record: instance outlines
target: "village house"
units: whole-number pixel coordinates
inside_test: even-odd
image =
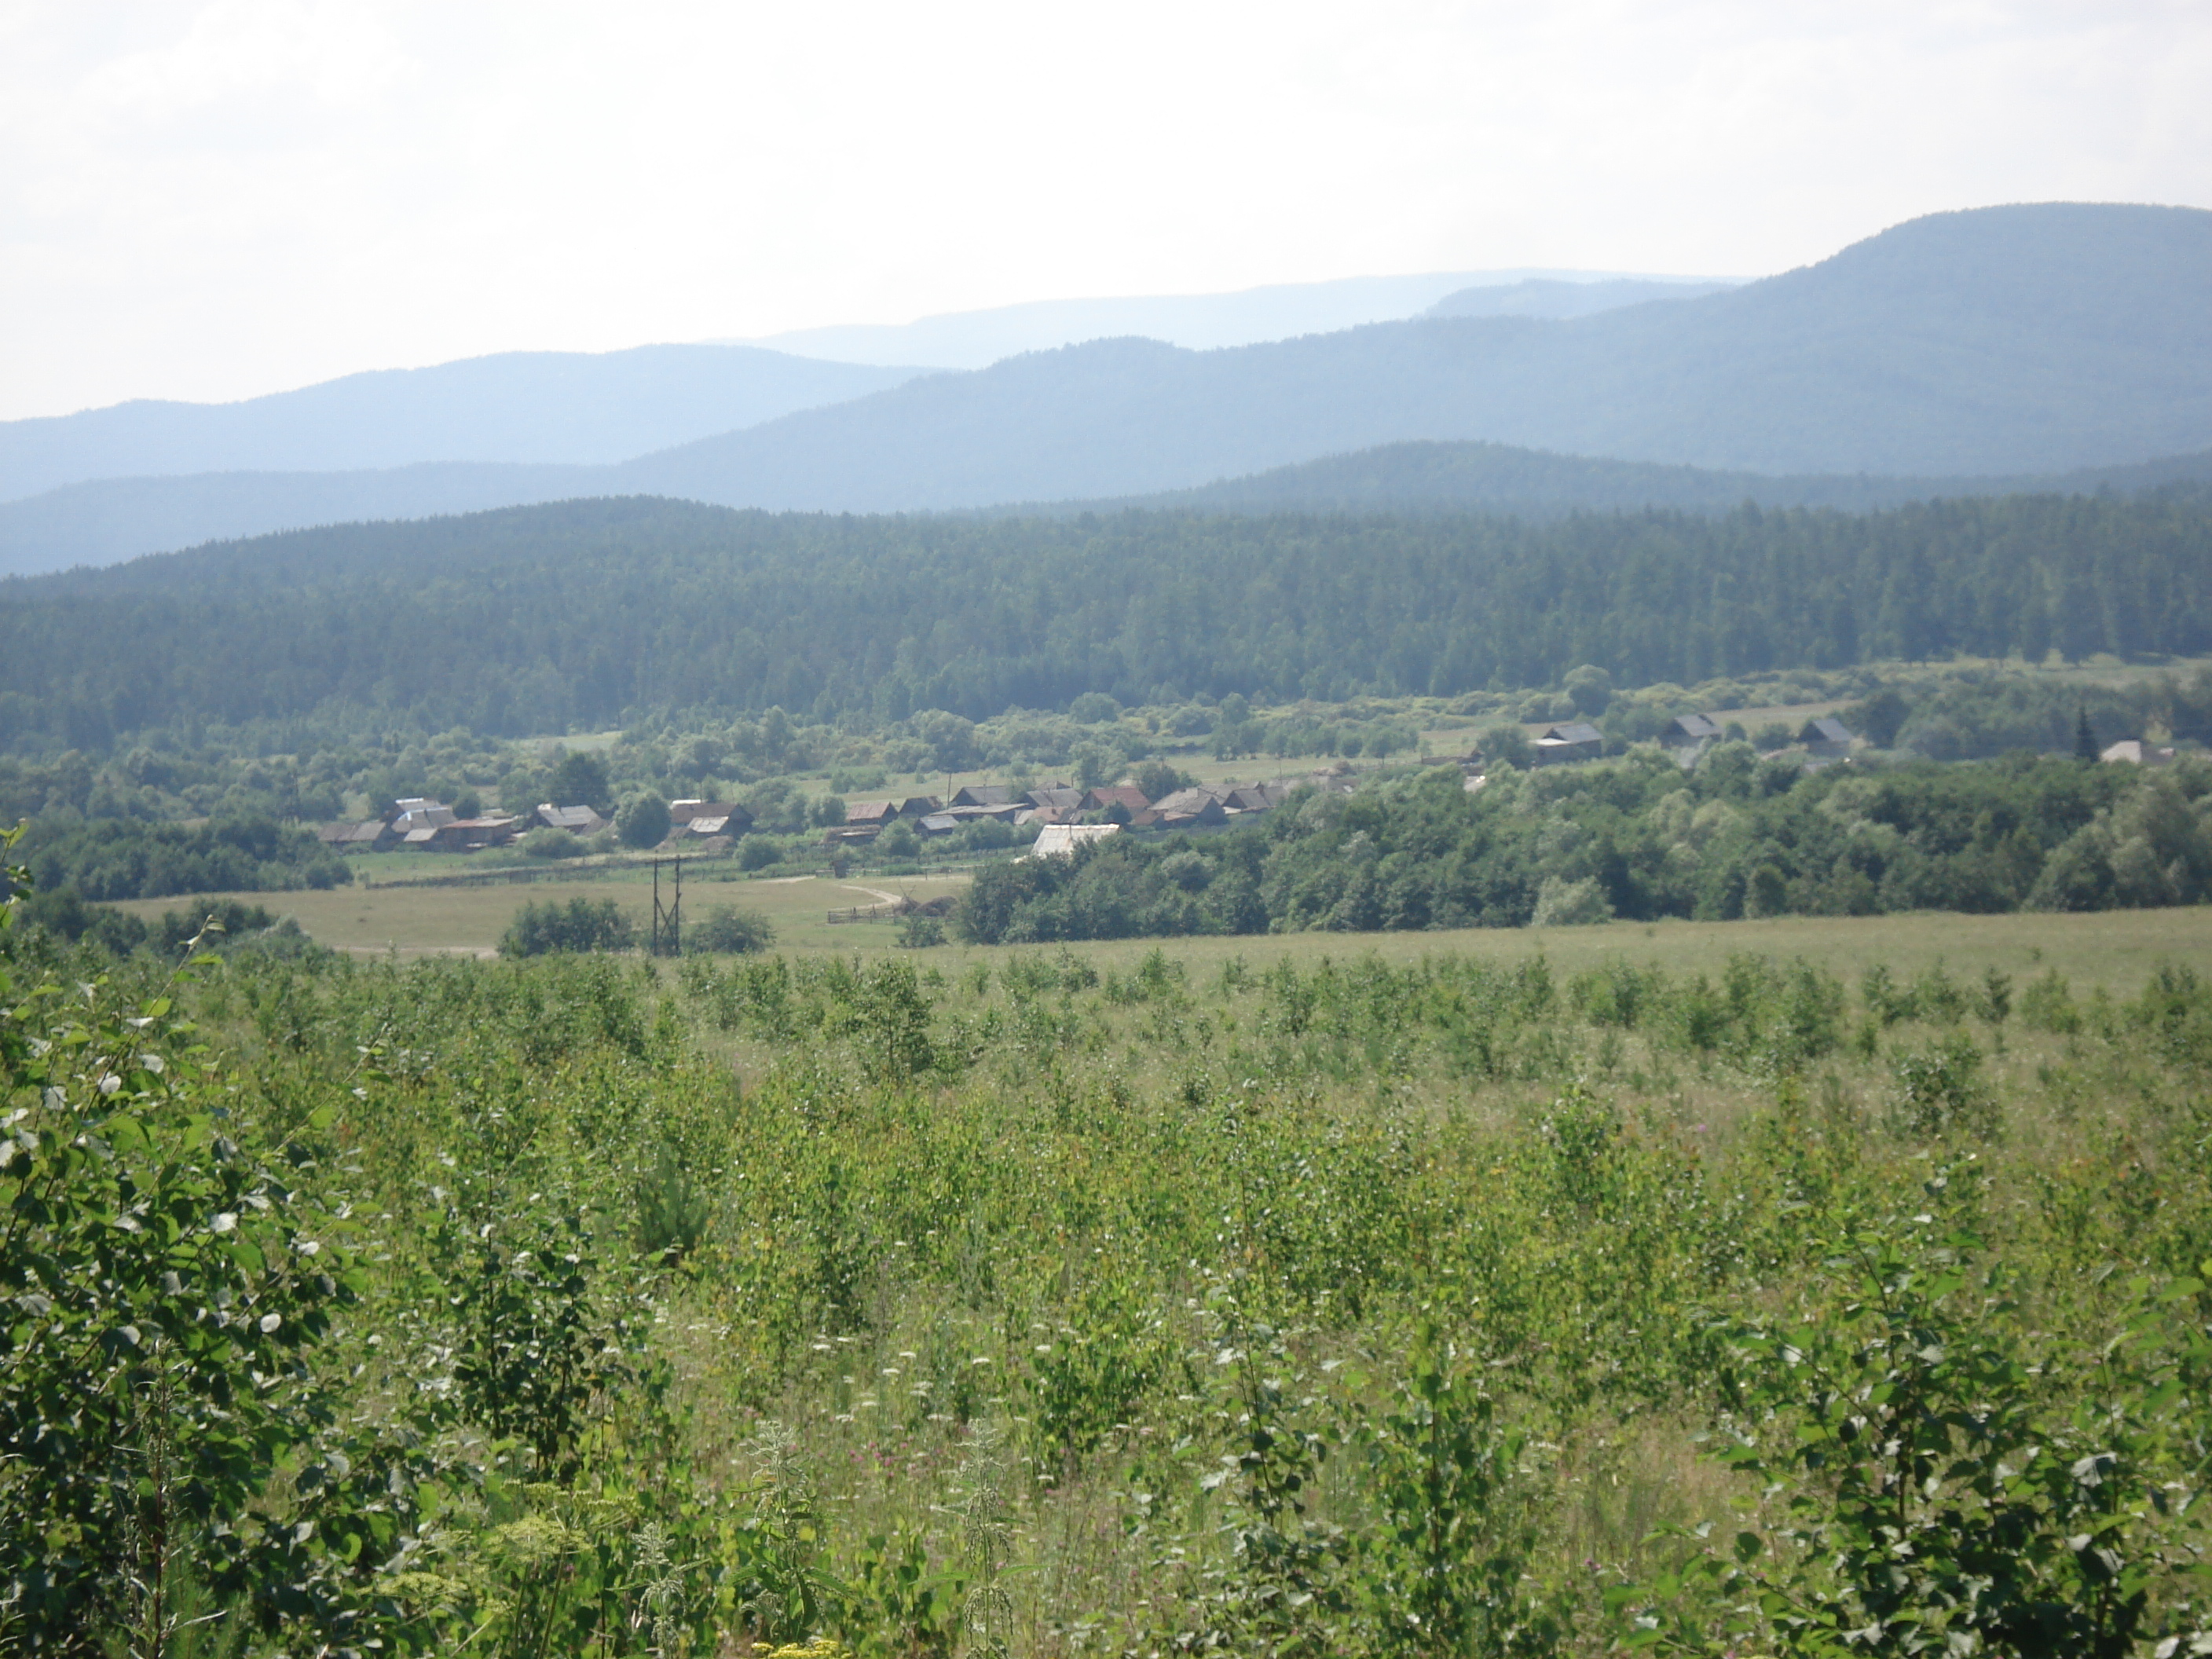
[[[1125,818],[1131,820],[1150,808],[1151,803],[1139,789],[1129,785],[1097,786],[1085,791],[1079,804],[1082,812],[1113,812],[1117,806]]]
[[[887,799],[853,801],[848,804],[845,813],[845,823],[848,828],[872,826],[878,830],[900,817],[901,804]]]
[[[1026,858],[1071,857],[1079,847],[1118,833],[1121,826],[1110,823],[1091,824],[1067,823],[1047,824],[1042,830]]]
[[[1171,793],[1132,820],[1132,827],[1178,829],[1216,826],[1227,823],[1227,812],[1220,796],[1200,786]]]
[[[343,854],[384,850],[396,843],[397,838],[389,824],[380,820],[369,820],[358,823],[338,823],[320,826],[317,831],[318,839],[325,845]]]
[[[671,824],[703,836],[742,835],[750,829],[755,819],[749,810],[735,803],[685,799],[670,803]],[[715,827],[708,830],[696,827],[702,821],[711,821]]]
[[[1658,740],[1662,746],[1671,749],[1700,746],[1719,740],[1723,734],[1723,727],[1707,714],[1690,714],[1674,718],[1660,733]]]
[[[401,798],[395,802],[396,811],[390,826],[397,836],[410,842],[419,835],[426,845],[432,830],[453,822],[456,815],[451,807],[441,802],[426,798]]]
[[[1081,815],[1084,792],[1081,788],[1062,786],[1054,786],[1031,790],[1027,793],[1030,812],[1015,822],[1039,821],[1048,824],[1072,823]]]
[[[429,840],[419,844],[422,850],[465,853],[506,844],[514,840],[521,818],[506,816],[489,816],[467,818],[453,818],[426,831]],[[417,846],[410,831],[408,844]]]
[[[1549,725],[1540,732],[1533,743],[1535,763],[1539,766],[1601,758],[1604,751],[1604,736],[1596,727],[1586,722],[1574,721]]]
[[[2114,743],[2101,751],[2100,758],[2101,762],[2154,767],[2168,764],[2175,758],[2174,748],[2153,745],[2138,739],[2127,739]]]
[[[1280,804],[1290,793],[1288,786],[1279,783],[1255,783],[1230,787],[1220,795],[1224,809],[1231,816],[1266,812]]]
[[[592,834],[607,827],[606,821],[589,805],[558,805],[544,802],[537,806],[534,815],[539,825],[563,830],[580,836]]]
[[[1856,737],[1840,722],[1832,717],[1821,717],[1807,721],[1799,738],[1811,756],[1826,758],[1839,757],[1847,755]]]

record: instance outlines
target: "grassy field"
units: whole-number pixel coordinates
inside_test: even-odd
[[[1990,967],[2017,975],[2058,963],[2078,985],[2133,993],[2157,963],[2176,961],[2212,977],[2212,907],[2084,914],[1975,915],[1930,913],[1860,918],[1791,917],[1719,923],[1678,921],[1533,930],[1482,929],[1361,934],[1330,933],[1098,942],[1066,947],[1103,967],[1127,968],[1161,944],[1197,971],[1212,972],[1237,957],[1255,966],[1285,958],[1304,964],[1373,955],[1394,963],[1449,953],[1476,959],[1510,960],[1538,949],[1566,971],[1616,957],[1676,971],[1714,971],[1738,951],[1806,960],[1852,979],[1877,959],[1909,974],[1937,962],[1969,976]],[[488,954],[524,902],[612,897],[643,927],[651,915],[651,884],[643,879],[606,880],[471,888],[380,888],[228,896],[295,917],[312,937],[341,950],[400,955]],[[762,911],[775,927],[779,950],[847,952],[890,948],[889,923],[828,924],[828,910],[870,906],[891,895],[925,900],[962,890],[964,876],[883,877],[860,873],[842,882],[816,877],[687,882],[686,914],[695,918],[725,903]],[[928,953],[947,972],[1035,947],[950,946]],[[173,898],[129,902],[118,907],[150,919],[193,901]]]
[[[321,891],[220,895],[295,917],[307,933],[325,945],[355,952],[395,952],[403,958],[428,955],[491,955],[511,920],[526,903],[611,898],[643,929],[651,918],[653,890],[649,877],[574,882],[545,881],[523,885],[350,888]],[[816,951],[891,942],[889,923],[830,926],[828,911],[868,906],[902,895],[923,901],[959,890],[964,877],[875,878],[863,875],[842,884],[823,878],[685,882],[684,914],[695,921],[713,908],[732,904],[764,913],[776,928],[778,948]],[[204,901],[174,897],[126,902],[116,907],[149,919]],[[664,876],[663,901],[672,897],[672,884]]]

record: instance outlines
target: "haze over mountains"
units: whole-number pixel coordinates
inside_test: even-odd
[[[735,506],[859,512],[968,509],[1006,502],[1154,496],[1388,446],[1442,441],[1553,452],[1541,465],[1470,451],[1454,462],[1470,501],[1631,501],[1765,493],[1754,479],[1686,481],[1667,468],[1765,476],[1784,500],[1837,495],[1833,475],[1878,474],[1910,493],[2118,468],[2212,449],[2212,213],[2187,209],[2052,204],[1940,214],[1893,228],[1806,269],[1691,298],[1650,298],[1640,285],[1609,282],[1611,307],[1588,316],[1544,314],[1604,296],[1559,293],[1540,279],[1435,294],[1419,318],[1205,352],[1131,337],[1022,355],[969,373],[873,370],[898,382],[605,466],[424,466],[314,478],[261,475],[95,482],[0,506],[0,570],[48,568],[290,526],[594,495],[659,494]],[[1412,501],[1404,481],[1425,471],[1399,459],[1371,467],[1356,495],[1378,507]],[[1604,472],[1602,461],[1660,469]]]
[[[1227,294],[1049,301],[929,317],[902,325],[842,325],[794,331],[748,343],[847,362],[981,368],[1012,356],[1102,338],[1137,336],[1198,351],[1241,346],[1450,311],[1449,314],[1577,315],[1662,297],[1688,297],[1728,285],[1711,280],[1626,276],[1602,273],[1527,270],[1354,278],[1320,283],[1272,285]]]
[[[913,377],[914,369],[828,362],[744,345],[652,345],[610,353],[505,353],[421,368],[367,372],[300,389],[220,405],[143,399],[70,416],[0,422],[0,501],[92,479],[229,471],[325,471],[394,468],[437,461],[605,464],[883,389]]]

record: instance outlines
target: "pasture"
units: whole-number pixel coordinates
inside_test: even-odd
[[[1789,917],[1720,922],[1671,920],[1525,930],[1480,929],[1370,933],[1320,933],[1178,939],[1165,944],[1196,971],[1213,972],[1236,958],[1256,965],[1284,958],[1307,966],[1324,957],[1343,961],[1370,955],[1395,964],[1442,954],[1499,961],[1540,951],[1569,973],[1613,958],[1678,971],[1717,972],[1731,955],[1747,952],[1808,962],[1852,980],[1876,960],[1910,975],[1938,963],[1969,976],[1990,969],[2027,975],[2057,963],[2080,985],[2132,992],[2156,963],[2172,961],[2212,978],[2212,906],[2071,915],[1923,913],[1876,917]],[[651,915],[650,879],[635,878],[472,887],[385,887],[228,896],[294,918],[318,941],[354,954],[488,955],[523,903],[612,896],[642,928]],[[772,921],[781,951],[869,952],[893,946],[891,923],[828,924],[828,910],[873,905],[890,895],[923,901],[961,891],[964,876],[885,877],[860,874],[842,882],[825,877],[686,880],[684,903],[692,918],[726,903],[760,911]],[[1079,943],[1065,947],[1103,967],[1125,967],[1145,957],[1158,940]],[[925,954],[946,971],[961,971],[1012,949],[949,945]],[[192,904],[191,898],[133,901],[116,907],[149,919]]]

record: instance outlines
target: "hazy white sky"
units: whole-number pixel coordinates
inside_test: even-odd
[[[563,3],[562,0],[0,0],[0,418],[64,411],[136,396],[233,398],[349,373],[519,348],[608,349],[1086,295],[1206,291],[1360,274],[1519,265],[1759,274],[1814,260],[1898,220],[1941,208],[2057,198],[2212,204],[2212,6],[2201,0],[1773,0],[1112,3]]]

